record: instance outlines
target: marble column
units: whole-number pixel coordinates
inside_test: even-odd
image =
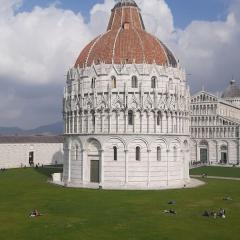
[[[68,183],[72,182],[71,181],[71,144],[68,148]]]
[[[100,151],[100,163],[101,161],[100,168],[100,186],[103,186],[104,182],[104,150],[100,150],[99,153]]]
[[[128,150],[125,150],[125,185],[129,184],[128,183]]]
[[[148,156],[148,174],[147,183],[147,187],[151,186],[150,185],[151,180],[150,171],[151,167],[150,156],[151,150],[147,150]]]

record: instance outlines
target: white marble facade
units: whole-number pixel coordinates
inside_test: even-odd
[[[200,91],[200,92],[191,97],[191,133],[192,137],[191,144],[191,163],[200,162],[208,164],[220,164],[227,165],[225,164],[237,165],[240,161],[240,141],[239,137],[240,117],[240,109],[236,103],[236,102],[240,95],[236,96],[227,96],[223,94],[227,98],[221,98],[205,91]]]
[[[130,65],[112,65],[102,64],[89,67],[84,69],[74,68],[69,71],[67,77],[67,83],[64,94],[64,106],[65,140],[64,149],[65,155],[63,179],[66,185],[80,187],[127,188],[164,188],[184,185],[189,180],[190,140],[190,124],[189,109],[190,98],[189,89],[186,83],[184,70],[179,66],[175,68],[168,66],[128,64]],[[97,166],[98,176],[93,172]]]

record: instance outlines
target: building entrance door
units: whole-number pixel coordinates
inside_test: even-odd
[[[29,164],[30,166],[34,166],[34,152],[29,152]]]
[[[205,163],[204,164],[208,163],[208,150],[205,148],[201,148],[200,151],[200,159],[201,163]]]
[[[221,161],[219,161],[223,164],[227,164],[228,160],[228,147],[226,145],[222,145],[221,148]]]
[[[100,163],[99,159],[99,155],[92,155],[88,157],[92,160],[90,160],[90,181],[93,183],[99,183],[100,181],[100,168],[99,163]]]
[[[227,164],[227,153],[225,152],[221,152],[221,163],[226,164]]]

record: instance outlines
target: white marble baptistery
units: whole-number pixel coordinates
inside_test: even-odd
[[[67,82],[64,93],[64,107],[63,111],[65,127],[64,162],[63,182],[68,187],[82,187],[112,189],[154,189],[182,187],[189,181],[190,139],[190,120],[189,116],[190,98],[189,88],[186,82],[186,74],[171,52],[160,40],[146,32],[139,8],[133,0],[118,1],[112,11],[107,31],[92,41],[81,53],[74,67],[67,73]]]

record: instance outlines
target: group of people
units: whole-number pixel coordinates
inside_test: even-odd
[[[6,171],[6,168],[1,168],[0,171],[2,172]]]
[[[202,215],[202,216],[207,217],[212,217],[216,219],[217,217],[225,219],[226,217],[226,213],[225,209],[221,208],[216,212],[214,211],[209,211],[205,210]],[[166,209],[168,210],[163,210],[164,215],[165,214],[170,214],[175,215],[178,213],[173,209]],[[176,201],[172,200],[167,203],[170,205],[175,205],[176,203]],[[232,200],[232,198],[228,196],[226,197],[224,197],[223,200],[228,200],[228,201]]]
[[[220,208],[219,211],[215,212],[216,211],[209,211],[205,210],[203,214],[204,217],[212,217],[216,219],[217,217],[224,218],[225,220],[226,216],[226,211],[222,208]]]

